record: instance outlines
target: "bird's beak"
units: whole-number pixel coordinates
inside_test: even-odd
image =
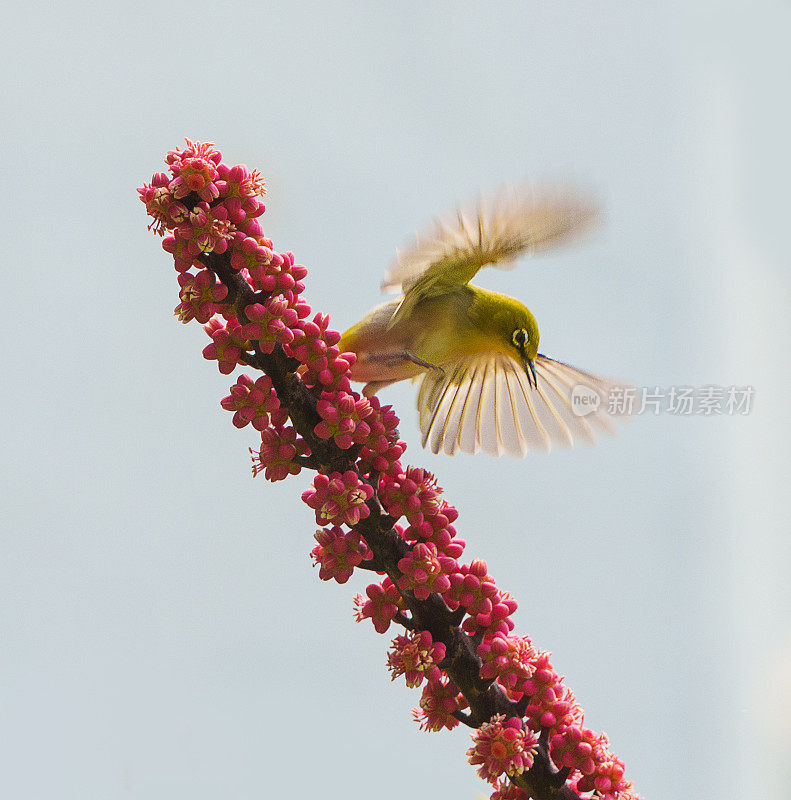
[[[533,360],[523,356],[522,360],[523,366],[528,377],[528,382],[534,389],[537,388],[537,377]]]

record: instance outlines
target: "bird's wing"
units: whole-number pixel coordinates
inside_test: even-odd
[[[539,354],[534,362],[538,376],[536,389],[532,387],[521,364],[508,356],[492,351],[481,353],[443,365],[444,371],[430,370],[419,377],[420,385],[417,402],[423,446],[435,453],[442,451],[450,455],[457,452],[474,453],[481,451],[494,456],[502,455],[523,456],[531,450],[548,452],[552,446],[569,447],[575,442],[595,443],[597,432],[615,434],[613,417],[626,415],[613,412],[610,400],[611,390],[625,385],[593,375]],[[586,411],[585,416],[575,413],[571,391],[578,386],[584,387],[574,391],[590,398],[592,393],[599,397],[598,407],[591,411],[591,401],[577,409]]]
[[[420,300],[445,293],[468,283],[483,266],[491,265],[508,270],[519,257],[527,253],[549,249],[567,240],[595,219],[596,209],[594,204],[578,195],[521,188],[505,190],[467,210],[459,209],[453,216],[437,222],[433,230],[418,236],[414,243],[398,253],[386,274],[382,286],[383,291],[402,291],[406,295],[391,321],[391,326],[410,311]]]

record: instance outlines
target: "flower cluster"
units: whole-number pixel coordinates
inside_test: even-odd
[[[404,515],[409,524],[403,534],[406,541],[432,544],[439,554],[455,560],[461,556],[465,546],[463,540],[456,539],[456,531],[452,524],[458,517],[458,511],[440,497],[442,490],[431,473],[421,468],[409,467],[403,472],[389,471],[379,481],[379,497],[388,514],[397,519]]]
[[[248,345],[243,334],[242,327],[235,316],[223,323],[218,317],[212,317],[204,327],[205,332],[211,337],[212,342],[204,348],[203,353],[204,359],[217,361],[219,370],[223,374],[230,374],[241,361],[242,352],[246,350]]]
[[[194,318],[200,323],[206,323],[217,313],[225,313],[225,308],[222,302],[228,296],[228,288],[217,279],[213,272],[205,268],[196,274],[183,272],[178,275],[180,304],[174,309],[174,314],[185,324]]]
[[[310,386],[319,386],[328,390],[336,389],[346,391],[350,389],[348,370],[355,360],[354,353],[341,353],[337,345],[340,340],[340,333],[329,328],[329,316],[318,313],[312,320],[303,320],[294,331],[294,339],[286,348],[286,352],[302,363],[301,374],[305,383]]]
[[[479,646],[477,652],[482,662],[481,677],[487,680],[496,680],[506,691],[511,699],[519,700],[523,694],[526,681],[530,679],[536,669],[533,662],[534,651],[528,638],[509,636],[498,633],[484,640]]]
[[[497,586],[483,559],[460,563],[466,545],[456,534],[457,510],[445,500],[434,476],[422,468],[400,464],[407,445],[399,439],[399,420],[393,408],[351,390],[350,371],[357,357],[340,351],[340,334],[330,328],[328,315],[313,313],[302,297],[307,270],[289,252],[279,253],[260,225],[265,189],[261,176],[243,165],[227,166],[213,144],[186,141],[186,148],[167,153],[168,174],[158,173],[138,191],[166,252],[171,253],[178,276],[179,303],[174,312],[182,322],[198,320],[211,340],[202,353],[228,375],[241,363],[263,371],[259,378],[241,374],[221,402],[237,428],[251,427],[260,433],[260,444],[251,450],[254,473],[276,482],[307,468],[318,470],[311,487],[301,495],[320,527],[310,554],[322,580],[346,583],[358,568],[376,571],[381,578],[355,597],[356,620],[370,619],[376,631],[384,634],[394,622],[408,630],[394,639],[386,662],[393,678],[403,675],[409,687],[422,686],[422,696],[412,715],[423,731],[450,729],[462,722],[476,728],[467,759],[493,787],[492,800],[524,800],[531,795],[529,774],[541,733],[545,736],[551,761],[568,775],[569,785],[578,794],[593,792],[596,800],[632,800],[636,797],[620,760],[609,751],[606,737],[583,726],[583,712],[551,664],[548,653],[536,650],[528,638],[513,635],[516,601]]]
[[[261,444],[257,451],[250,448],[253,464],[253,476],[257,475],[263,470],[266,479],[272,482],[280,481],[291,475],[299,474],[302,465],[295,459],[302,456],[309,455],[310,452],[304,440],[297,436],[296,430],[289,426],[271,425],[261,430]]]
[[[342,584],[348,581],[352,574],[355,567],[359,565],[368,553],[367,545],[357,531],[345,531],[339,526],[317,530],[315,538],[318,544],[312,549],[311,556],[320,567],[319,574],[320,579],[325,580],[333,579]]]
[[[459,725],[459,716],[468,706],[466,699],[453,682],[447,678],[442,677],[438,680],[429,681],[425,687],[418,707],[412,710],[413,719],[419,723],[421,729],[427,731],[438,731],[444,728],[450,730]]]
[[[366,589],[367,600],[358,594],[354,599],[356,611],[356,619],[359,623],[365,619],[371,619],[375,629],[379,633],[385,633],[398,613],[405,608],[402,597],[398,589],[389,578],[385,578],[381,583],[370,584]]]
[[[370,513],[367,502],[373,495],[374,489],[362,480],[356,472],[350,469],[343,473],[333,472],[329,476],[321,473],[316,476],[313,483],[313,488],[303,493],[302,499],[310,508],[314,509],[317,523],[323,525],[345,524],[355,526],[360,520],[368,517]]]
[[[263,375],[254,381],[248,374],[242,374],[234,385],[230,387],[230,394],[221,400],[221,407],[225,410],[234,412],[232,422],[238,429],[250,424],[258,431],[262,431],[270,425],[270,420],[274,426],[281,426],[285,424],[288,418],[287,412],[281,406],[276,393],[268,376]]]
[[[495,714],[490,721],[481,725],[473,736],[474,746],[467,751],[469,763],[478,766],[478,775],[489,782],[497,781],[502,775],[514,776],[519,775],[531,767],[538,737],[535,732],[525,727],[523,721],[517,717],[512,717],[506,720],[504,714]]]
[[[338,390],[333,392],[323,391],[316,410],[323,420],[314,427],[316,435],[325,440],[333,439],[338,448],[348,449],[355,444],[366,444],[371,434],[371,429],[366,420],[373,412],[370,402],[356,393]]]
[[[371,408],[371,414],[365,419],[371,431],[368,438],[364,443],[358,461],[358,468],[362,474],[379,473],[389,475],[400,471],[400,459],[406,449],[406,444],[399,440],[399,433],[398,429],[399,419],[391,406],[382,406],[376,396],[367,399]]]
[[[407,686],[411,688],[419,686],[425,678],[431,683],[436,683],[442,674],[438,665],[445,656],[446,648],[442,643],[434,643],[431,634],[427,631],[422,631],[409,636],[398,636],[393,640],[391,650],[388,656],[388,668],[391,673],[391,679],[395,680],[399,675],[405,675]]]

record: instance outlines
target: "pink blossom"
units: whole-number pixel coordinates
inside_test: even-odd
[[[288,252],[283,254],[271,253],[269,260],[264,260],[247,267],[249,272],[251,286],[257,291],[286,295],[291,300],[305,290],[303,280],[307,274],[307,270],[302,264],[296,264],[292,253]]]
[[[406,449],[406,444],[398,439],[398,429],[399,419],[391,406],[381,406],[379,399],[375,396],[368,399],[373,413],[366,420],[370,428],[370,434],[361,451],[358,461],[358,468],[364,474],[375,472],[383,474],[393,474],[401,471],[399,460]]]
[[[533,674],[521,684],[521,691],[530,699],[524,714],[533,726],[555,729],[564,724],[571,724],[578,713],[578,709],[573,696],[563,684],[562,679],[551,666],[548,652],[538,651],[533,654],[531,660],[533,667]]]
[[[450,730],[458,725],[459,721],[454,714],[467,708],[468,704],[466,700],[455,685],[449,679],[441,677],[438,681],[429,681],[424,688],[419,707],[412,710],[412,716],[424,731],[438,731],[444,728]]]
[[[393,640],[387,663],[393,681],[401,675],[405,675],[407,686],[413,688],[420,685],[425,678],[430,682],[439,680],[442,674],[438,664],[444,659],[446,650],[445,645],[439,642],[435,643],[429,631],[420,631],[409,635],[398,636]]]
[[[276,427],[284,425],[288,419],[287,411],[281,408],[279,400],[268,376],[263,375],[254,381],[248,374],[242,374],[234,385],[230,387],[230,394],[221,400],[221,407],[226,410],[234,412],[233,423],[235,427],[242,428],[251,423],[256,430],[262,431],[269,426],[270,418]]]
[[[435,513],[439,507],[439,495],[442,491],[436,484],[436,480],[430,472],[421,468],[408,467],[405,472],[394,476],[384,475],[380,481],[379,496],[389,515],[395,518],[405,516],[411,526],[421,526],[426,522],[426,536],[430,535],[434,530],[425,518]]]
[[[221,205],[211,207],[205,202],[199,202],[189,212],[186,220],[175,228],[175,238],[186,243],[187,252],[195,256],[211,252],[224,253],[228,245],[229,227],[225,210]]]
[[[293,427],[270,426],[261,431],[261,444],[258,452],[250,448],[253,464],[253,474],[255,478],[262,470],[266,479],[272,482],[283,480],[290,474],[295,475],[301,471],[301,465],[294,460],[298,456],[306,455],[310,452],[304,440],[297,437],[297,433]]]
[[[176,213],[179,217],[182,213],[181,209],[187,208],[176,200],[167,188],[169,178],[163,173],[158,173],[153,175],[151,183],[147,183],[137,189],[141,201],[145,204],[148,215],[152,217],[153,222],[149,224],[148,229],[161,236],[165,230],[172,229],[174,225],[174,206],[180,207]]]
[[[584,792],[595,790],[597,800],[630,800],[634,797],[632,783],[624,778],[624,766],[621,760],[605,751],[603,754],[605,758],[597,764],[595,770],[590,774],[584,775],[576,781],[576,790]]]
[[[290,363],[315,400],[319,419],[313,433],[341,450],[360,448],[354,469],[318,475],[303,496],[320,525],[311,554],[322,579],[344,583],[365,559],[384,577],[385,563],[374,562],[367,543],[355,526],[370,515],[368,504],[376,491],[387,514],[406,523],[393,527],[409,549],[399,561],[397,585],[387,576],[354,599],[357,621],[368,618],[382,634],[396,619],[409,629],[422,617],[422,609],[408,610],[401,593],[410,592],[418,603],[438,592],[450,610],[464,610],[461,630],[475,638],[481,678],[503,689],[510,700],[526,704],[523,719],[496,714],[476,731],[468,756],[482,777],[495,784],[492,800],[526,800],[528,793],[503,778],[520,775],[532,765],[539,728],[547,732],[550,758],[558,768],[574,771],[569,786],[575,792],[593,792],[596,800],[637,800],[632,785],[624,779],[623,763],[608,751],[606,737],[583,727],[583,714],[574,697],[550,664],[548,653],[534,651],[529,639],[511,635],[516,601],[497,587],[483,560],[459,566],[465,545],[453,528],[459,512],[441,497],[442,491],[429,471],[400,465],[407,445],[399,439],[397,414],[376,398],[364,399],[350,389],[349,368],[357,357],[340,351],[340,334],[329,327],[329,316],[312,313],[302,297],[307,269],[290,252],[278,253],[260,225],[265,187],[261,174],[242,165],[226,166],[212,143],[186,142],[186,148],[170,151],[165,159],[171,174],[157,173],[138,192],[165,251],[172,255],[178,275],[180,303],[175,312],[183,322],[198,319],[212,340],[202,353],[228,375],[252,348],[270,354],[278,343],[298,364]],[[268,377],[241,376],[221,402],[239,428],[251,424],[262,433],[260,448],[252,453],[254,473],[276,482],[312,463],[307,443],[298,436]],[[467,701],[440,666],[446,649],[424,630],[396,636],[387,661],[393,678],[403,674],[409,686],[424,685],[420,706],[412,714],[423,730],[453,729]],[[230,290],[206,264],[213,264],[221,275],[220,263],[231,265],[243,283],[232,304],[226,303]],[[245,325],[235,317],[239,296],[245,306]]]
[[[319,525],[348,524],[351,528],[362,519],[367,518],[370,513],[366,503],[373,495],[373,488],[360,479],[354,471],[348,469],[345,473],[334,472],[330,475],[318,474],[314,479],[314,488],[303,493],[302,498],[307,505],[315,510],[316,520]]]
[[[318,530],[314,537],[318,544],[312,549],[311,556],[320,567],[319,578],[326,581],[333,579],[342,584],[348,581],[355,567],[359,565],[368,552],[367,546],[359,533],[353,530],[346,533],[339,525]]]
[[[578,771],[584,775],[590,775],[596,770],[596,752],[600,745],[600,736],[590,730],[579,725],[571,725],[562,729],[550,737],[550,753],[552,760],[559,769],[564,768]]]
[[[515,784],[507,779],[501,779],[493,784],[496,788],[490,796],[490,800],[530,800],[530,795]]]
[[[284,259],[273,251],[271,241],[263,236],[249,236],[237,230],[233,234],[230,241],[230,266],[237,270],[247,269],[251,273],[255,270],[264,269],[273,263],[277,268]],[[258,291],[261,287],[256,285],[255,281],[251,280],[251,286]]]
[[[265,353],[270,353],[274,350],[275,344],[287,344],[291,342],[294,336],[292,328],[297,322],[297,314],[295,310],[288,307],[286,300],[281,297],[269,297],[263,303],[258,303],[247,305],[244,310],[249,322],[245,324],[242,331],[245,338],[259,343],[260,350]]]
[[[174,259],[174,266],[178,272],[184,272],[188,270],[193,266],[202,267],[203,265],[196,258],[197,254],[190,246],[190,242],[186,240],[177,238],[175,235],[165,236],[162,242],[162,246],[164,250],[172,255]]]
[[[438,553],[458,561],[464,551],[465,545],[465,541],[461,539],[455,538],[455,529],[451,526],[447,526],[434,531],[430,538],[425,541],[433,544],[437,549]],[[405,534],[407,540],[412,537]],[[411,535],[411,528],[409,531]]]
[[[346,391],[350,390],[348,371],[356,357],[351,353],[340,354],[337,344],[341,335],[336,331],[329,329],[329,317],[318,313],[311,321],[305,320],[301,321],[294,332],[294,341],[286,347],[286,352],[301,362],[305,366],[301,372],[303,380],[308,386],[320,386],[327,390],[339,389]]]
[[[526,680],[531,677],[535,668],[531,660],[534,653],[530,640],[524,637],[507,636],[500,633],[484,640],[479,646],[477,652],[482,661],[481,677],[487,680],[497,680],[502,687],[509,693],[517,691],[521,697],[521,688]]]
[[[342,449],[347,449],[356,444],[362,444],[368,440],[371,430],[366,420],[372,413],[370,402],[355,392],[336,391],[330,392],[324,391],[317,405],[317,410],[322,420],[314,428],[316,435],[325,440],[332,438],[337,446]]]
[[[403,573],[398,580],[398,586],[401,591],[412,591],[418,600],[424,600],[433,592],[442,594],[450,588],[450,580],[447,575],[456,572],[458,565],[456,561],[445,556],[438,555],[436,548],[433,544],[420,543],[415,545],[398,563],[399,570]]]
[[[486,562],[480,559],[475,559],[469,564],[462,564],[457,573],[451,577],[451,587],[445,599],[452,609],[462,605],[471,615],[491,610],[492,600],[497,594],[498,590],[493,578],[488,574]]]
[[[475,745],[467,751],[469,763],[478,766],[478,775],[485,780],[494,782],[503,774],[511,776],[518,775],[531,767],[538,739],[537,735],[530,729],[523,729],[522,721],[516,717],[511,717],[506,722],[504,714],[495,714],[490,721],[480,726],[472,736]]]
[[[219,190],[214,182],[218,176],[217,167],[221,160],[221,153],[213,149],[213,142],[199,143],[185,139],[187,146],[183,152],[177,148],[168,153],[165,160],[170,166],[173,178],[168,185],[169,189],[177,199],[194,192],[204,201],[211,202],[219,196]]]
[[[356,610],[355,619],[360,622],[368,617],[372,620],[375,630],[379,633],[385,633],[398,612],[403,606],[403,601],[397,588],[390,578],[386,577],[380,584],[374,583],[369,585],[366,589],[367,601],[359,593],[354,600]]]
[[[221,196],[229,211],[229,216],[234,225],[239,225],[248,219],[259,217],[265,210],[264,204],[255,198],[266,195],[265,183],[258,170],[248,173],[246,166],[241,164],[231,167],[221,162],[217,168],[217,179],[216,183]]]
[[[241,326],[235,318],[231,318],[224,324],[214,317],[203,328],[212,339],[212,343],[206,346],[203,351],[203,356],[208,360],[217,360],[219,369],[222,374],[230,374],[240,361],[241,355],[247,344],[243,335]]]
[[[511,617],[517,609],[518,605],[508,592],[498,590],[490,602],[491,607],[489,611],[483,610],[474,615],[467,616],[462,624],[462,630],[471,635],[493,636],[498,633],[507,635],[514,629],[514,623]]]
[[[228,296],[228,288],[220,282],[211,270],[205,269],[194,275],[190,273],[182,273],[178,275],[180,303],[173,312],[185,324],[194,318],[200,323],[204,324],[217,312],[222,309],[222,301]]]

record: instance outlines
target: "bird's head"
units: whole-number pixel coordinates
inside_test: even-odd
[[[531,385],[536,387],[536,377],[534,361],[538,351],[539,339],[539,332],[537,323],[532,313],[523,305],[512,298],[508,298],[510,302],[506,303],[501,303],[493,319],[498,338],[502,345],[501,350],[522,364]]]

